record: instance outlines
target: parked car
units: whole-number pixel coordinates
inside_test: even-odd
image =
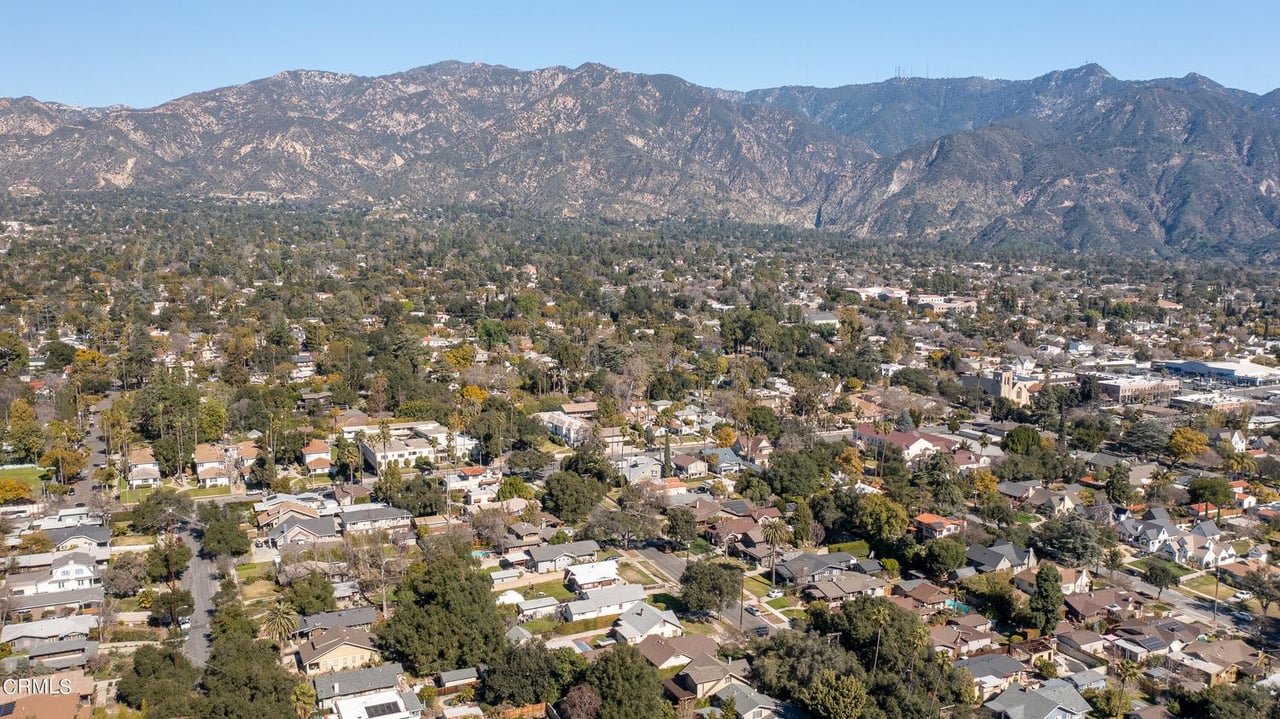
[[[1254,594],[1249,591],[1242,590],[1235,593],[1232,598],[1234,601],[1238,601],[1242,602],[1247,601],[1254,598]]]
[[[759,637],[764,637],[769,635],[770,631],[769,626],[760,626],[756,627],[752,630],[755,635]]]
[[[1247,623],[1252,622],[1254,618],[1252,614],[1248,612],[1244,611],[1237,611],[1232,613],[1232,615],[1236,620]]]
[[[745,611],[753,616],[759,616],[761,612],[758,606],[753,605],[749,605],[745,607]]]
[[[785,595],[782,589],[775,588],[775,589],[770,590],[766,596],[770,599],[780,598]]]

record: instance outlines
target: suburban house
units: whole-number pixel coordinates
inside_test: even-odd
[[[953,667],[967,671],[973,678],[975,693],[981,698],[986,699],[1006,690],[1024,680],[1030,671],[1029,667],[1011,656],[1003,653],[992,653],[955,661]]]
[[[28,651],[29,661],[54,671],[83,668],[99,654],[99,642],[85,639],[67,639],[33,645]]]
[[[1076,569],[1054,565],[1058,570],[1061,577],[1061,589],[1064,596],[1088,592],[1091,588],[1093,578],[1087,567]],[[1036,589],[1036,576],[1040,568],[1032,566],[1014,575],[1013,581],[1016,588],[1029,595],[1034,594]]]
[[[885,596],[888,584],[881,578],[856,572],[846,572],[819,581],[805,587],[802,593],[807,601],[823,601],[832,609],[840,607],[843,603],[859,596]]]
[[[66,527],[46,530],[45,534],[52,544],[55,552],[63,552],[108,547],[112,532],[107,526],[84,526]]]
[[[689,479],[699,479],[705,477],[708,472],[708,467],[706,462],[699,457],[693,455],[679,454],[672,458],[673,471],[679,476]]]
[[[1008,570],[1019,572],[1036,566],[1037,560],[1033,548],[1020,548],[1007,541],[999,541],[988,547],[977,545],[970,546],[966,553],[966,562],[980,573]]]
[[[732,448],[735,453],[748,461],[763,467],[767,468],[774,449],[773,445],[767,437],[763,435],[739,436],[735,441]]]
[[[303,616],[299,618],[297,634],[303,638],[309,638],[317,632],[335,629],[359,629],[368,630],[378,618],[377,609],[371,606],[364,606],[351,609],[327,612]]]
[[[193,462],[199,485],[203,488],[222,487],[231,486],[231,474],[228,468],[228,455],[224,449],[210,444],[202,443],[195,446],[193,453]]]
[[[951,624],[938,627],[932,627],[929,631],[931,648],[936,652],[945,652],[954,657],[964,657],[974,653],[986,650],[995,646],[996,636],[989,632]]]
[[[335,518],[330,515],[313,519],[300,519],[291,517],[268,533],[268,538],[273,547],[280,548],[292,545],[305,545],[329,542],[340,542],[342,538]]]
[[[854,557],[850,554],[843,552],[835,552],[824,555],[812,554],[802,554],[794,558],[777,564],[776,575],[779,582],[800,586],[815,584],[824,579],[834,577],[845,573],[853,563]]]
[[[286,500],[259,512],[256,516],[256,523],[259,528],[265,530],[271,530],[290,519],[303,520],[319,518],[319,512],[313,507],[291,500]]]
[[[37,644],[60,641],[87,640],[91,631],[98,627],[98,617],[93,615],[71,615],[71,616],[20,623],[6,624],[0,631],[0,643],[8,643],[14,651],[22,652]]]
[[[912,525],[917,534],[922,541],[941,538],[958,534],[963,528],[963,522],[931,513],[922,513],[913,518]]]
[[[380,504],[366,504],[344,507],[339,515],[343,533],[358,533],[382,531],[407,531],[411,529],[412,515],[405,510]]]
[[[376,647],[375,638],[368,630],[345,628],[338,628],[318,632],[296,650],[296,657],[299,668],[306,674],[313,675],[368,666],[379,663],[380,657]]]
[[[749,667],[745,660],[737,660],[725,661],[712,654],[706,654],[693,659],[673,680],[680,687],[694,695],[696,699],[704,699],[715,694],[727,686],[734,685],[748,686]]]
[[[161,476],[159,463],[149,446],[131,451],[128,458],[128,477],[127,482],[129,489],[153,488],[161,486]]]
[[[528,565],[534,572],[542,574],[561,571],[574,564],[594,561],[596,554],[600,549],[599,545],[593,540],[581,540],[558,545],[545,545],[531,548],[527,550],[528,558]]]
[[[712,700],[713,704],[722,708],[731,702],[735,709],[736,719],[780,719],[790,714],[781,707],[778,701],[757,691],[748,685],[736,684],[729,684],[714,694]]]
[[[333,709],[337,719],[418,719],[422,716],[424,707],[415,692],[409,690],[399,691],[394,688],[360,696],[337,699],[332,702]]]
[[[683,628],[675,614],[669,610],[662,610],[642,601],[634,605],[623,613],[613,624],[611,632],[618,641],[630,644],[637,644],[651,637],[672,638],[682,636],[684,632]]]
[[[303,461],[310,476],[328,476],[332,468],[332,449],[328,443],[318,439],[313,439],[302,449]]]
[[[695,634],[667,638],[659,636],[649,636],[635,646],[651,665],[660,670],[670,669],[687,665],[695,658],[704,654],[715,655],[719,650],[719,645],[711,638]]]
[[[562,614],[566,622],[622,614],[638,603],[645,601],[647,594],[642,586],[631,584],[620,584],[586,592],[583,599],[568,602],[562,605]]]
[[[592,562],[573,565],[565,569],[564,582],[571,590],[579,593],[623,583],[618,573],[618,562],[612,559],[599,562]]]
[[[53,593],[92,588],[102,584],[97,565],[91,555],[81,552],[72,552],[54,560],[50,568],[46,570],[8,576],[6,584],[11,596],[22,596]]]
[[[593,437],[593,424],[588,420],[570,415],[561,411],[537,412],[530,417],[546,427],[550,434],[561,439],[569,446],[576,446]]]
[[[1092,708],[1076,689],[1063,680],[1051,680],[1038,688],[1030,689],[1019,686],[1010,687],[986,703],[986,707],[995,719],[1083,719],[1088,715]]]

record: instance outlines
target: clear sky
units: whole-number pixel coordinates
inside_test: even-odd
[[[306,68],[377,76],[449,59],[531,68],[599,62],[628,71],[674,74],[701,85],[741,90],[789,84],[828,86],[879,81],[898,74],[935,77],[976,76],[1021,79],[1096,61],[1121,79],[1144,79],[1198,72],[1228,86],[1263,93],[1280,86],[1280,2],[1269,0],[1218,2],[1175,0],[1080,0],[1065,2],[882,2],[852,0],[768,2],[643,1],[542,2],[323,0],[304,2],[222,0],[8,0],[0,10],[4,31],[0,47],[0,96],[30,96],[70,104],[152,106],[187,93],[253,80],[284,70]]]

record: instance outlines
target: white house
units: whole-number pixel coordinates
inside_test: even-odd
[[[584,599],[569,602],[563,605],[562,613],[566,622],[622,614],[636,604],[645,600],[647,596],[643,587],[632,584],[621,584],[587,592]]]
[[[97,566],[90,554],[79,552],[72,552],[53,561],[52,566],[47,570],[8,576],[7,585],[12,595],[19,596],[54,593],[94,587],[101,584]]]

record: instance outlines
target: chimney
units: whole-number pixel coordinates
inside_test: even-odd
[[[340,682],[334,682],[333,687],[333,692],[335,696],[340,695]]]

